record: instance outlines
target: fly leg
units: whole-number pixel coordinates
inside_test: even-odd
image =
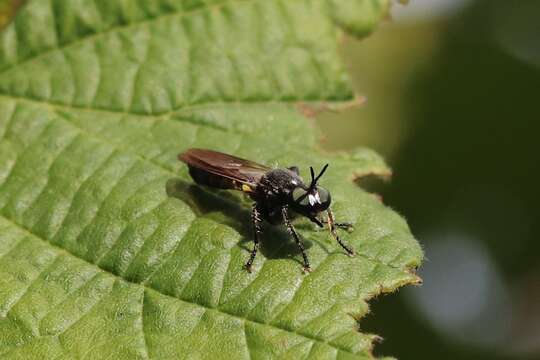
[[[261,219],[259,210],[257,204],[253,204],[251,218],[253,226],[254,238],[254,246],[249,259],[245,265],[245,269],[249,272],[252,273],[252,265],[258,251],[260,244],[260,234],[262,233],[261,224]]]
[[[334,226],[345,230],[350,231],[353,229],[353,224],[349,222],[337,223],[334,222]],[[319,227],[324,228],[323,222],[324,223],[328,223],[328,220],[324,218],[320,219],[315,216],[313,217],[308,218]]]
[[[334,238],[342,248],[346,251],[349,256],[354,256],[355,254],[354,250],[350,247],[344,243],[342,241],[336,231],[336,226],[338,226],[338,224],[334,222],[334,217],[333,213],[329,207],[327,211],[328,217],[328,225],[331,233]]]
[[[305,248],[303,243],[292,224],[289,218],[287,207],[282,207],[282,214],[284,222],[289,232],[294,239],[302,254],[304,263],[304,267],[303,268],[304,272],[311,272],[312,270],[310,266],[308,258],[306,253]]]
[[[327,222],[323,220],[324,221],[319,220],[316,216],[312,216],[314,217],[309,217],[310,221],[311,221],[317,225],[318,227],[323,228],[324,228],[323,222]]]
[[[334,223],[335,227],[337,227],[343,229],[347,231],[351,231],[353,228],[353,224],[349,222],[345,222],[341,223]]]

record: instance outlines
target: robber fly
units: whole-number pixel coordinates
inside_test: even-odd
[[[336,231],[337,227],[348,229],[353,225],[349,223],[336,223],[330,207],[331,199],[330,193],[325,188],[318,186],[317,182],[329,167],[327,163],[316,177],[312,167],[310,167],[311,181],[307,186],[299,175],[299,167],[279,168],[273,169],[257,163],[219,152],[205,149],[190,149],[180,154],[178,158],[188,165],[190,175],[196,183],[220,189],[235,189],[243,192],[256,202],[253,204],[251,217],[254,233],[254,246],[245,267],[250,272],[258,250],[262,231],[261,224],[263,219],[272,224],[280,224],[284,223],[302,253],[304,264],[304,271],[309,272],[311,268],[303,243],[291,222],[291,218],[298,214],[306,217],[322,228],[324,223],[328,224],[331,234],[349,256],[354,256],[354,250],[342,242]],[[317,217],[324,211],[328,214],[326,219]]]

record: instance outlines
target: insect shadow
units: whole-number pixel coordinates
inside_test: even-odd
[[[238,246],[246,251],[246,259],[253,246],[253,231],[251,221],[250,202],[244,196],[225,190],[218,190],[199,186],[185,181],[179,178],[170,178],[166,184],[167,195],[181,200],[188,205],[197,216],[211,219],[231,227],[242,236]],[[262,243],[261,251],[265,257],[270,259],[283,258],[292,258],[301,265],[302,263],[297,257],[300,253],[297,246],[283,227],[264,223],[264,232],[261,237]],[[304,238],[305,248],[310,248],[315,245],[321,247],[326,253],[330,253],[320,242],[313,242]],[[314,228],[310,225],[300,225],[300,229]]]

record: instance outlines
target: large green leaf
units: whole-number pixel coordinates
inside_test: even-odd
[[[337,50],[342,29],[358,35],[367,34],[387,11],[387,0],[167,0],[155,1],[133,0],[50,0],[28,2],[0,37],[0,358],[130,358],[325,358],[356,359],[369,358],[374,335],[360,333],[358,319],[367,312],[367,298],[419,280],[412,270],[419,265],[423,253],[402,218],[351,182],[353,176],[390,172],[378,155],[364,148],[348,154],[325,154],[316,147],[317,132],[301,115],[354,100]],[[194,187],[184,166],[176,160],[177,153],[192,146],[213,148],[269,164],[312,166],[332,163],[323,183],[332,191],[337,218],[355,223],[355,231],[342,235],[359,253],[349,259],[327,233],[302,220],[296,224],[306,242],[314,273],[303,275],[298,251],[282,228],[265,225],[263,248],[250,275],[242,269],[252,243],[248,202],[237,194]]]

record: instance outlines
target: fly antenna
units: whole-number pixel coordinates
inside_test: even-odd
[[[315,179],[314,181],[315,183],[320,179],[327,169],[329,165],[328,163],[326,164],[325,164],[323,168],[319,174]]]
[[[309,188],[312,188],[315,184],[316,183],[314,170],[313,167],[310,166],[311,182]]]
[[[327,169],[329,165],[330,164],[325,164],[320,173],[315,177],[315,173],[314,172],[313,167],[310,167],[311,178],[311,182],[309,188],[310,191],[313,191],[316,187],[317,181],[320,179]]]

